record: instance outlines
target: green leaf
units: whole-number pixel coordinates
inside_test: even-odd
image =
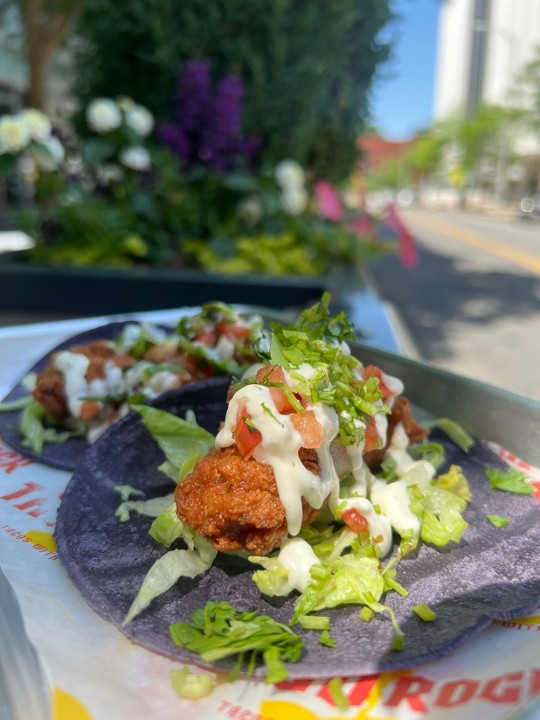
[[[168,412],[144,405],[135,405],[131,408],[140,414],[145,425],[164,453],[167,459],[178,471],[178,480],[183,479],[193,468],[198,459],[209,452],[214,445],[214,436],[195,423],[184,420],[175,416]]]
[[[308,615],[306,616],[300,616],[298,619],[300,624],[303,629],[310,630],[329,630],[330,626],[330,618],[327,616],[314,616]]]
[[[130,518],[130,514],[134,512],[140,515],[155,518],[159,517],[166,508],[170,506],[172,495],[154,497],[147,500],[126,500],[119,505],[115,512],[115,516],[120,522],[127,522]]]
[[[155,561],[145,577],[141,586],[135,598],[130,607],[122,624],[126,625],[149,606],[153,599],[164,593],[174,585],[180,577],[193,578],[207,571],[212,564],[213,558],[209,562],[202,559],[196,551],[175,549],[168,552]]]
[[[0,403],[0,412],[8,412],[12,411],[25,409],[32,401],[32,396],[28,395],[11,401],[4,401]]]
[[[96,138],[88,141],[83,148],[83,158],[91,165],[98,165],[112,158],[115,154],[117,150],[117,146],[113,143],[104,139],[100,139]]]
[[[296,662],[300,657],[303,646],[303,639],[286,626],[265,615],[260,615],[255,612],[240,612],[225,601],[217,602],[211,601],[191,614],[191,623],[179,622],[170,626],[170,634],[174,643],[200,655],[204,662],[212,662],[238,654],[238,662],[233,673],[238,672],[247,652],[252,656],[248,668],[252,671],[257,657],[262,655],[267,671],[266,683],[277,683],[289,676],[283,662]]]
[[[259,188],[259,185],[256,179],[253,175],[246,173],[229,173],[224,175],[222,181],[224,187],[235,192],[242,193],[256,192]]]
[[[471,449],[475,442],[474,438],[458,423],[452,419],[443,417],[434,421],[429,424],[429,428],[437,427],[444,431],[455,444],[466,453]]]
[[[184,525],[177,515],[175,502],[171,502],[168,506],[153,522],[149,530],[149,535],[157,542],[169,548],[175,540],[183,536],[184,530]]]
[[[505,471],[493,468],[489,468],[485,470],[486,475],[489,480],[492,489],[519,494],[532,494],[534,490],[533,486],[527,482],[527,477],[525,473],[514,468],[510,468]]]
[[[496,527],[502,528],[509,524],[509,520],[502,516],[495,514],[487,514],[487,519]]]
[[[45,439],[45,429],[44,425],[45,411],[42,405],[32,398],[30,403],[25,407],[21,415],[19,427],[23,438],[23,444],[38,453],[42,452]]]

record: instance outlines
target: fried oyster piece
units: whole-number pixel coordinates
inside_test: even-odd
[[[429,431],[418,423],[414,418],[409,402],[405,396],[397,396],[394,400],[392,407],[392,411],[388,419],[387,437],[387,441],[384,447],[364,453],[364,460],[370,469],[374,469],[380,466],[386,450],[390,445],[394,431],[397,425],[401,423],[411,443],[415,443],[420,441],[429,434]]]
[[[245,460],[234,445],[224,449],[214,450],[198,461],[194,469],[175,489],[176,510],[179,518],[193,530],[206,538],[221,552],[244,550],[256,555],[264,555],[279,547],[287,529],[285,509],[280,499],[272,468],[252,458]],[[317,454],[313,451],[301,449],[299,456],[309,470],[318,472]],[[308,524],[314,521],[320,512],[303,501],[303,523]]]
[[[59,420],[65,420],[69,415],[63,373],[54,366],[56,354],[52,358],[50,364],[37,376],[36,385],[33,391],[33,396],[45,409],[51,415]],[[89,364],[85,376],[86,380],[90,381],[104,376],[106,362],[112,362],[120,368],[128,367],[136,363],[135,359],[128,356],[117,355],[115,351],[106,340],[97,340],[85,345],[69,347],[69,352],[81,354],[88,358]],[[87,415],[81,419],[89,419],[99,413],[99,405],[90,401],[84,404]]]
[[[193,470],[175,489],[175,503],[178,517],[194,531],[209,540],[217,550],[223,552],[241,550],[257,555],[264,555],[279,547],[287,532],[287,523],[285,509],[279,497],[273,469],[268,465],[251,458],[245,459],[234,445],[223,449],[215,449],[197,462]],[[409,403],[405,397],[399,397],[395,400],[389,421],[386,447],[363,454],[366,464],[372,469],[380,465],[386,448],[390,443],[395,428],[400,422],[412,442],[417,442],[427,435],[427,431],[414,420]],[[320,473],[316,450],[301,448],[299,452],[300,458],[307,469],[316,474]],[[303,499],[303,525],[311,523],[321,514]]]

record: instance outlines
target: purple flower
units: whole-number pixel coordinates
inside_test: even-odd
[[[213,86],[209,63],[205,61],[187,61],[180,75],[174,99],[174,117],[172,121],[161,125],[157,133],[161,139],[181,160],[185,169],[189,169],[198,164],[206,165],[215,172],[222,173],[244,164],[252,162],[261,145],[257,137],[242,138],[242,114],[245,89],[241,79],[235,75],[227,75]]]

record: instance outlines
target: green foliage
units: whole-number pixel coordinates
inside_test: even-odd
[[[442,159],[445,140],[445,136],[436,129],[422,135],[406,154],[404,161],[412,173],[418,178],[434,173]]]
[[[518,109],[516,112],[528,127],[529,129],[538,134],[540,125],[540,44],[536,50],[535,55],[525,67],[522,72],[516,80],[512,93],[513,97]]]
[[[77,31],[82,40],[78,49],[76,67],[76,92],[82,106],[96,96],[116,97],[119,90],[147,106],[160,120],[170,117],[172,93],[181,64],[189,59],[210,59],[217,76],[230,72],[239,73],[246,86],[245,132],[260,134],[264,140],[261,165],[274,164],[284,158],[291,158],[312,169],[316,176],[338,181],[348,176],[356,158],[355,141],[367,116],[368,93],[376,68],[389,55],[389,45],[380,39],[380,31],[390,19],[389,0],[325,0],[311,4],[300,0],[183,0],[134,0],[129,3],[112,3],[107,0],[88,0]]]

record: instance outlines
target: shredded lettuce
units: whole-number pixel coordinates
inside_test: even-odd
[[[289,581],[289,571],[280,564],[278,556],[271,557],[263,556],[249,556],[248,560],[253,563],[262,565],[264,569],[255,571],[251,577],[263,595],[272,596],[287,596],[294,590]]]
[[[196,700],[208,696],[216,686],[217,682],[217,676],[212,673],[193,673],[186,667],[171,670],[171,684],[173,688],[179,696],[193,700]]]
[[[472,493],[466,477],[460,467],[456,465],[452,465],[448,471],[444,474],[439,475],[433,482],[434,486],[451,492],[466,501],[470,501],[472,498]]]
[[[73,437],[83,437],[85,433],[82,422],[72,421],[64,423],[62,431],[48,424],[49,419],[44,407],[33,398],[22,411],[19,423],[19,429],[23,438],[22,443],[25,447],[30,447],[35,453],[41,453],[45,443],[52,443],[61,444]]]
[[[471,449],[475,442],[474,438],[458,423],[450,418],[442,417],[428,424],[430,428],[437,427],[444,431],[452,441],[462,450],[467,453]]]
[[[334,677],[329,680],[327,688],[337,708],[342,712],[348,711],[349,706],[349,702],[343,691],[343,680],[339,677]]]
[[[32,401],[32,395],[27,395],[11,401],[4,401],[0,402],[0,412],[8,412],[12,411],[21,410],[27,407]]]
[[[471,492],[466,479],[460,469],[456,466],[452,466],[448,472],[428,484],[413,485],[409,488],[411,496],[411,510],[417,514],[421,522],[420,531],[420,536],[423,542],[440,547],[443,547],[452,542],[459,542],[468,526],[468,522],[463,517],[463,513],[471,496]]]
[[[169,476],[173,467],[176,475],[172,478],[179,482],[191,471],[199,458],[208,453],[214,444],[214,436],[195,423],[190,421],[179,418],[168,412],[145,405],[135,405],[131,408],[140,414],[145,425],[164,453],[168,463],[165,467]]]
[[[149,535],[157,542],[167,547],[171,546],[173,542],[184,535],[184,525],[177,515],[175,502],[171,502],[153,522],[149,530]]]
[[[384,591],[384,582],[380,569],[380,563],[375,558],[361,557],[348,553],[330,562],[313,566],[311,570],[311,580],[304,591],[297,599],[291,623],[293,625],[299,621],[299,617],[321,610],[348,604],[359,604],[378,609],[378,603]]]
[[[327,616],[319,616],[307,615],[305,616],[299,616],[299,622],[302,628],[308,630],[321,630],[321,631],[330,629],[330,618]]]
[[[413,612],[424,622],[433,622],[436,618],[436,613],[424,603],[420,603],[412,607]]]
[[[122,522],[127,522],[130,518],[130,514],[133,512],[149,517],[156,518],[162,514],[164,510],[170,506],[172,495],[167,495],[144,500],[126,500],[121,503],[115,512],[115,517]]]
[[[169,551],[155,561],[145,577],[141,586],[123,621],[123,625],[127,624],[148,607],[154,599],[168,590],[177,582],[180,577],[186,577],[193,578],[207,571],[213,562],[214,557],[203,559],[197,551],[193,550],[174,549]]]

